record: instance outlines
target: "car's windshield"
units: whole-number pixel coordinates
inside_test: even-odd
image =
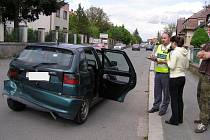
[[[73,55],[72,51],[63,49],[50,47],[36,46],[30,46],[23,50],[20,54],[16,59],[21,60],[25,62],[36,64],[57,64],[61,66],[69,66]]]

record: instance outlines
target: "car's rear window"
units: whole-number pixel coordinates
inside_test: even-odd
[[[38,63],[36,64],[43,63],[56,63],[60,66],[70,66],[73,56],[73,52],[69,50],[58,48],[51,47],[39,46],[28,46],[21,52],[17,58],[19,60],[21,60],[25,62],[32,63]]]

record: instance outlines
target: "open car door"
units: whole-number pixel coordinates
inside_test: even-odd
[[[125,52],[124,51],[116,50],[111,50],[105,49],[103,50],[102,51],[102,83],[100,92],[100,96],[105,98],[121,102],[123,102],[125,97],[127,93],[135,87],[136,83],[136,74],[133,66],[129,58]]]

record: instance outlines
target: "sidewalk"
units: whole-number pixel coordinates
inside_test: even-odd
[[[148,136],[148,140],[163,140],[163,129],[162,125],[161,118],[157,113],[149,113],[149,127]],[[153,89],[154,85],[154,62],[151,62],[149,73],[149,100],[148,111],[151,107],[152,109],[154,98],[154,87]]]
[[[165,123],[164,121],[169,119],[171,115],[171,109],[169,105],[169,107],[166,115],[165,115],[161,117],[158,115],[158,112],[154,113],[149,113],[149,127],[148,140],[209,140],[210,138],[210,128],[205,132],[201,134],[197,134],[193,132],[196,126],[193,122],[196,118],[197,120],[199,115],[199,110],[197,102],[197,89],[198,77],[197,77],[193,74],[189,72],[188,72],[186,76],[186,83],[185,85],[183,98],[184,102],[184,122],[178,126],[174,126],[166,124]],[[153,103],[154,97],[153,92],[154,94],[153,88],[154,90],[154,63],[151,63],[150,71],[149,86],[149,108],[147,109],[151,108]]]

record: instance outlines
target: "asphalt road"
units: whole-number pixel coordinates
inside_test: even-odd
[[[28,108],[24,111],[20,112],[15,112],[11,110],[7,107],[6,98],[0,97],[0,140],[143,140],[147,133],[148,117],[147,113],[148,95],[148,74],[150,62],[145,58],[147,54],[146,50],[136,51],[132,51],[129,48],[125,50],[129,56],[135,68],[137,75],[137,84],[136,88],[129,92],[125,99],[124,103],[120,103],[113,101],[107,100],[102,102],[93,108],[90,113],[87,122],[82,125],[75,124],[71,121],[60,118],[54,120],[49,113],[37,111],[32,109]],[[7,74],[9,60],[4,60],[0,59],[0,92],[2,92],[3,85],[3,81],[6,77],[6,72]]]

